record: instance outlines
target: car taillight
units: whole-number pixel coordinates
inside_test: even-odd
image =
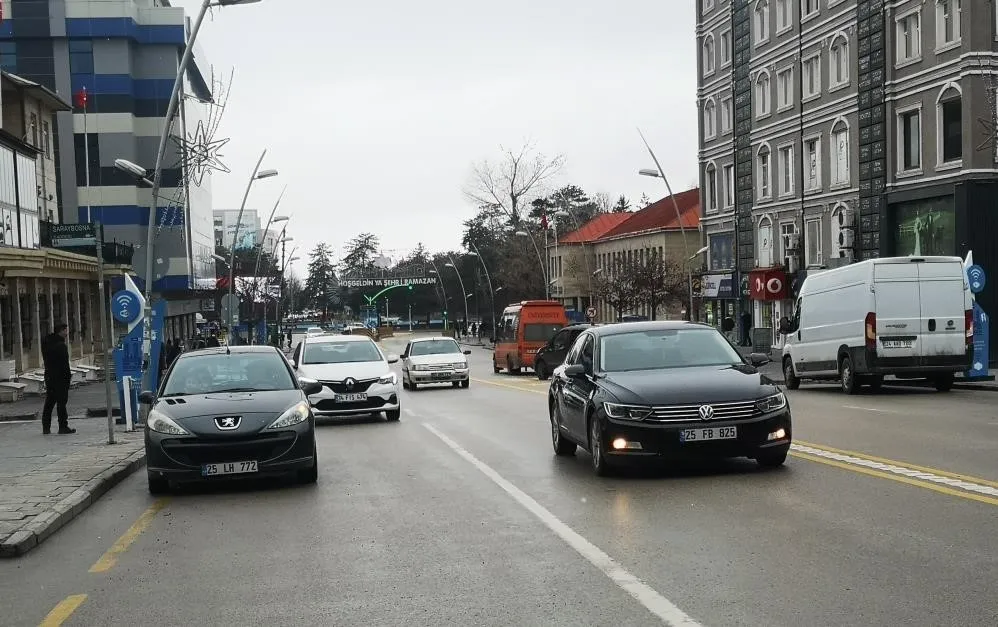
[[[865,318],[865,345],[868,350],[876,350],[876,314],[873,312],[869,312]]]
[[[974,328],[974,319],[973,310],[965,310],[965,330],[966,342],[969,346],[969,344],[973,344]]]

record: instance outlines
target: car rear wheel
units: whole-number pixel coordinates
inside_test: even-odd
[[[147,473],[148,487],[149,494],[158,495],[167,494],[170,489],[169,483],[167,479],[161,477],[155,476],[151,473]]]
[[[843,356],[840,363],[839,371],[842,391],[847,394],[852,395],[856,394],[859,390],[859,385],[852,367],[851,358],[848,356]]]
[[[785,463],[789,449],[777,450],[767,451],[756,456],[756,461],[761,467],[768,468],[775,468],[781,466]]]
[[[934,379],[933,382],[935,389],[940,392],[947,392],[952,389],[954,382],[954,375],[950,374],[942,375]]]
[[[313,452],[313,463],[311,467],[300,471],[298,475],[299,482],[303,484],[313,484],[317,482],[318,476],[318,470],[317,451],[314,447]]]
[[[401,413],[401,409],[390,410],[385,412],[386,417],[389,422],[396,422],[400,420]]]
[[[536,362],[535,367],[535,373],[539,381],[540,380],[546,380],[550,376],[547,370],[546,363],[542,360]]]
[[[498,364],[497,360],[496,359],[494,354],[493,356],[493,365],[494,373],[496,374],[500,373],[501,369]]]
[[[507,370],[509,374],[514,375],[518,375],[521,373],[521,369],[518,367],[514,369],[513,364],[512,357],[508,355],[507,358]]]

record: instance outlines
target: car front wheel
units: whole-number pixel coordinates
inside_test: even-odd
[[[602,477],[609,476],[612,470],[609,462],[606,457],[606,452],[602,434],[602,428],[598,419],[594,417],[590,421],[590,452],[593,469],[596,475]]]
[[[396,422],[400,420],[401,413],[401,409],[390,410],[385,412],[386,417],[389,422]]]
[[[318,469],[317,452],[315,448],[313,450],[313,463],[311,467],[300,471],[298,477],[300,483],[305,484],[313,484],[317,482],[318,476]]]
[[[765,468],[775,468],[783,465],[785,462],[788,455],[789,449],[783,448],[785,449],[766,451],[757,455],[755,459],[759,465]]]
[[[556,405],[550,416],[552,444],[555,454],[559,456],[571,456],[575,454],[577,447],[575,443],[565,439],[562,435],[560,427],[560,411]]]
[[[167,494],[170,488],[168,480],[161,477],[155,476],[151,473],[147,473],[148,485],[148,490],[150,494],[157,495]]]

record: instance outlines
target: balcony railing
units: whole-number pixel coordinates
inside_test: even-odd
[[[135,246],[115,241],[103,242],[103,259],[105,263],[119,265],[132,265]],[[54,223],[47,221],[39,220],[39,245],[44,248],[54,248],[52,245],[51,228]],[[61,247],[57,250],[63,250],[96,258],[96,246],[80,246],[78,247]]]

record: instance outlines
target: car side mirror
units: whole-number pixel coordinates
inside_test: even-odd
[[[565,366],[563,371],[566,376],[571,377],[576,377],[583,376],[587,373],[585,367],[581,364],[571,364]]]
[[[149,391],[143,391],[139,394],[138,399],[141,404],[148,405],[152,405],[155,401],[155,396],[153,392]]]
[[[398,355],[388,355],[387,358],[387,362],[390,364],[396,363],[400,360]]]
[[[299,381],[302,391],[308,396],[321,392],[323,388],[323,385],[317,381],[309,379],[299,379]]]
[[[771,362],[771,360],[769,356],[763,353],[750,353],[749,360],[752,365],[757,367],[762,366]]]
[[[471,355],[472,353],[473,352],[469,349],[470,350],[464,350],[463,353],[465,355]]]

